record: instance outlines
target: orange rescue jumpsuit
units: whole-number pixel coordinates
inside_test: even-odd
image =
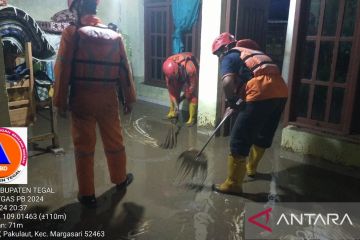
[[[168,58],[179,64],[180,69],[179,74],[180,75],[176,81],[170,81],[168,77],[165,76],[171,102],[179,102],[181,90],[184,89],[184,95],[188,101],[194,104],[198,104],[198,90],[197,92],[198,84],[198,64],[196,58],[191,54],[193,53],[186,52],[173,55]]]
[[[185,97],[189,103],[189,118],[186,124],[191,127],[196,121],[196,115],[198,100],[198,85],[199,67],[198,62],[194,56],[189,52],[185,52],[170,56],[163,64],[163,69],[170,98],[170,110],[166,118],[176,118],[178,113],[178,106]],[[179,96],[183,88],[184,92],[184,96]],[[172,63],[177,65],[173,66],[172,67]]]
[[[136,99],[134,85],[130,73],[124,46],[120,36],[118,35],[117,43],[109,52],[109,45],[100,43],[87,46],[87,41],[82,41],[78,29],[88,26],[103,26],[100,19],[92,15],[87,15],[81,18],[81,28],[72,25],[65,29],[62,36],[55,67],[55,84],[54,105],[62,112],[66,111],[68,104],[69,87],[71,83],[71,91],[69,105],[71,112],[72,135],[75,151],[75,157],[77,176],[80,195],[86,196],[95,194],[94,179],[94,154],[96,142],[96,122],[99,127],[112,184],[120,184],[126,180],[126,155],[123,140],[119,114],[119,104],[117,94],[117,86],[122,86],[126,103],[133,103]],[[73,59],[85,59],[90,61],[78,61],[74,65]],[[111,59],[106,58],[115,54]],[[111,32],[110,35],[117,34]],[[90,60],[98,60],[93,62]]]

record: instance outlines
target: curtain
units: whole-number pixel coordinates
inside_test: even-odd
[[[182,40],[185,33],[191,30],[194,24],[197,21],[200,8],[200,0],[172,0],[172,12],[174,23],[174,28],[175,26],[174,32],[172,36],[173,40],[173,54],[179,53],[184,51],[184,44]]]

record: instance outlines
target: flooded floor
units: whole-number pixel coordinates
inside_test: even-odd
[[[245,178],[243,197],[218,194],[211,191],[211,184],[222,182],[226,176],[226,160],[229,138],[219,137],[213,139],[205,151],[208,162],[205,183],[199,178],[178,178],[178,156],[184,151],[192,148],[201,149],[208,136],[197,133],[196,127],[181,127],[176,148],[169,150],[161,149],[157,146],[165,136],[170,124],[162,119],[168,111],[165,107],[143,102],[138,102],[131,116],[122,116],[123,135],[125,139],[128,161],[127,170],[135,175],[134,182],[128,187],[127,192],[117,192],[110,181],[100,136],[96,146],[95,172],[96,194],[99,206],[95,209],[85,209],[76,201],[77,185],[73,149],[68,119],[59,119],[59,134],[61,146],[66,150],[63,156],[55,156],[50,153],[35,155],[42,152],[31,151],[34,156],[29,159],[28,185],[50,187],[55,193],[47,193],[43,202],[29,204],[28,212],[52,213],[54,217],[66,215],[66,220],[60,218],[46,222],[30,221],[24,223],[26,229],[35,229],[69,231],[94,230],[105,231],[105,239],[197,240],[214,239],[243,239],[244,203],[249,202],[309,202],[313,201],[328,202],[360,202],[360,178],[339,173],[303,163],[295,159],[281,157],[280,142],[280,131],[276,136],[272,148],[267,151],[258,169],[259,174],[256,180]],[[46,131],[46,111],[38,119],[39,124],[35,127],[32,134]],[[38,147],[46,147],[50,142],[42,142]]]

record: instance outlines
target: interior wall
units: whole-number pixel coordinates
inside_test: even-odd
[[[55,5],[54,2],[56,1],[48,0],[30,0],[32,1],[26,0],[8,0],[8,4],[13,5],[19,8],[20,8],[29,14],[36,20],[49,21],[52,16],[57,12],[67,8],[67,0],[63,0],[61,1],[57,0]]]
[[[143,0],[122,0],[119,13],[115,13],[114,18],[118,18],[120,29],[124,34],[128,36],[131,51],[130,53],[135,77],[144,77],[144,4]]]
[[[53,0],[31,0],[31,4],[29,0],[8,0],[8,4],[15,6],[21,9],[26,12],[32,17],[36,20],[45,21],[50,21],[52,16],[56,13],[60,11],[68,8],[67,0],[56,1],[55,5]],[[102,0],[99,5],[98,12],[99,17],[103,20],[104,24],[107,24],[111,22],[120,25],[120,1]],[[47,37],[50,43],[57,49],[59,44],[60,39],[60,35],[48,34],[47,33]]]
[[[125,38],[128,45],[129,55],[131,62],[136,83],[138,98],[144,100],[164,105],[168,105],[168,94],[167,89],[150,86],[144,84],[144,0],[102,0],[99,5],[98,11],[98,15],[106,25],[111,22],[118,25]],[[67,0],[56,1],[56,5],[53,0],[31,0],[31,4],[29,4],[29,0],[8,0],[8,3],[24,10],[37,20],[48,21],[57,12],[67,8]],[[56,42],[56,38],[55,40],[51,42]]]

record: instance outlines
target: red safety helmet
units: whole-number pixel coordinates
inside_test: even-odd
[[[68,0],[68,8],[71,10],[73,6],[73,3],[78,0]],[[96,5],[98,5],[100,1],[101,0],[96,0]]]
[[[179,68],[178,64],[171,59],[167,59],[163,64],[163,72],[166,77],[170,79],[168,80],[174,80],[178,78],[179,74]]]
[[[241,39],[243,40],[239,40],[236,44],[237,47],[241,47],[260,51],[261,48],[260,47],[254,40],[248,39]]]
[[[231,34],[227,32],[223,32],[225,33],[220,34],[214,41],[212,45],[212,53],[214,54],[221,48],[230,44],[231,43],[236,42],[236,41],[235,37]]]

